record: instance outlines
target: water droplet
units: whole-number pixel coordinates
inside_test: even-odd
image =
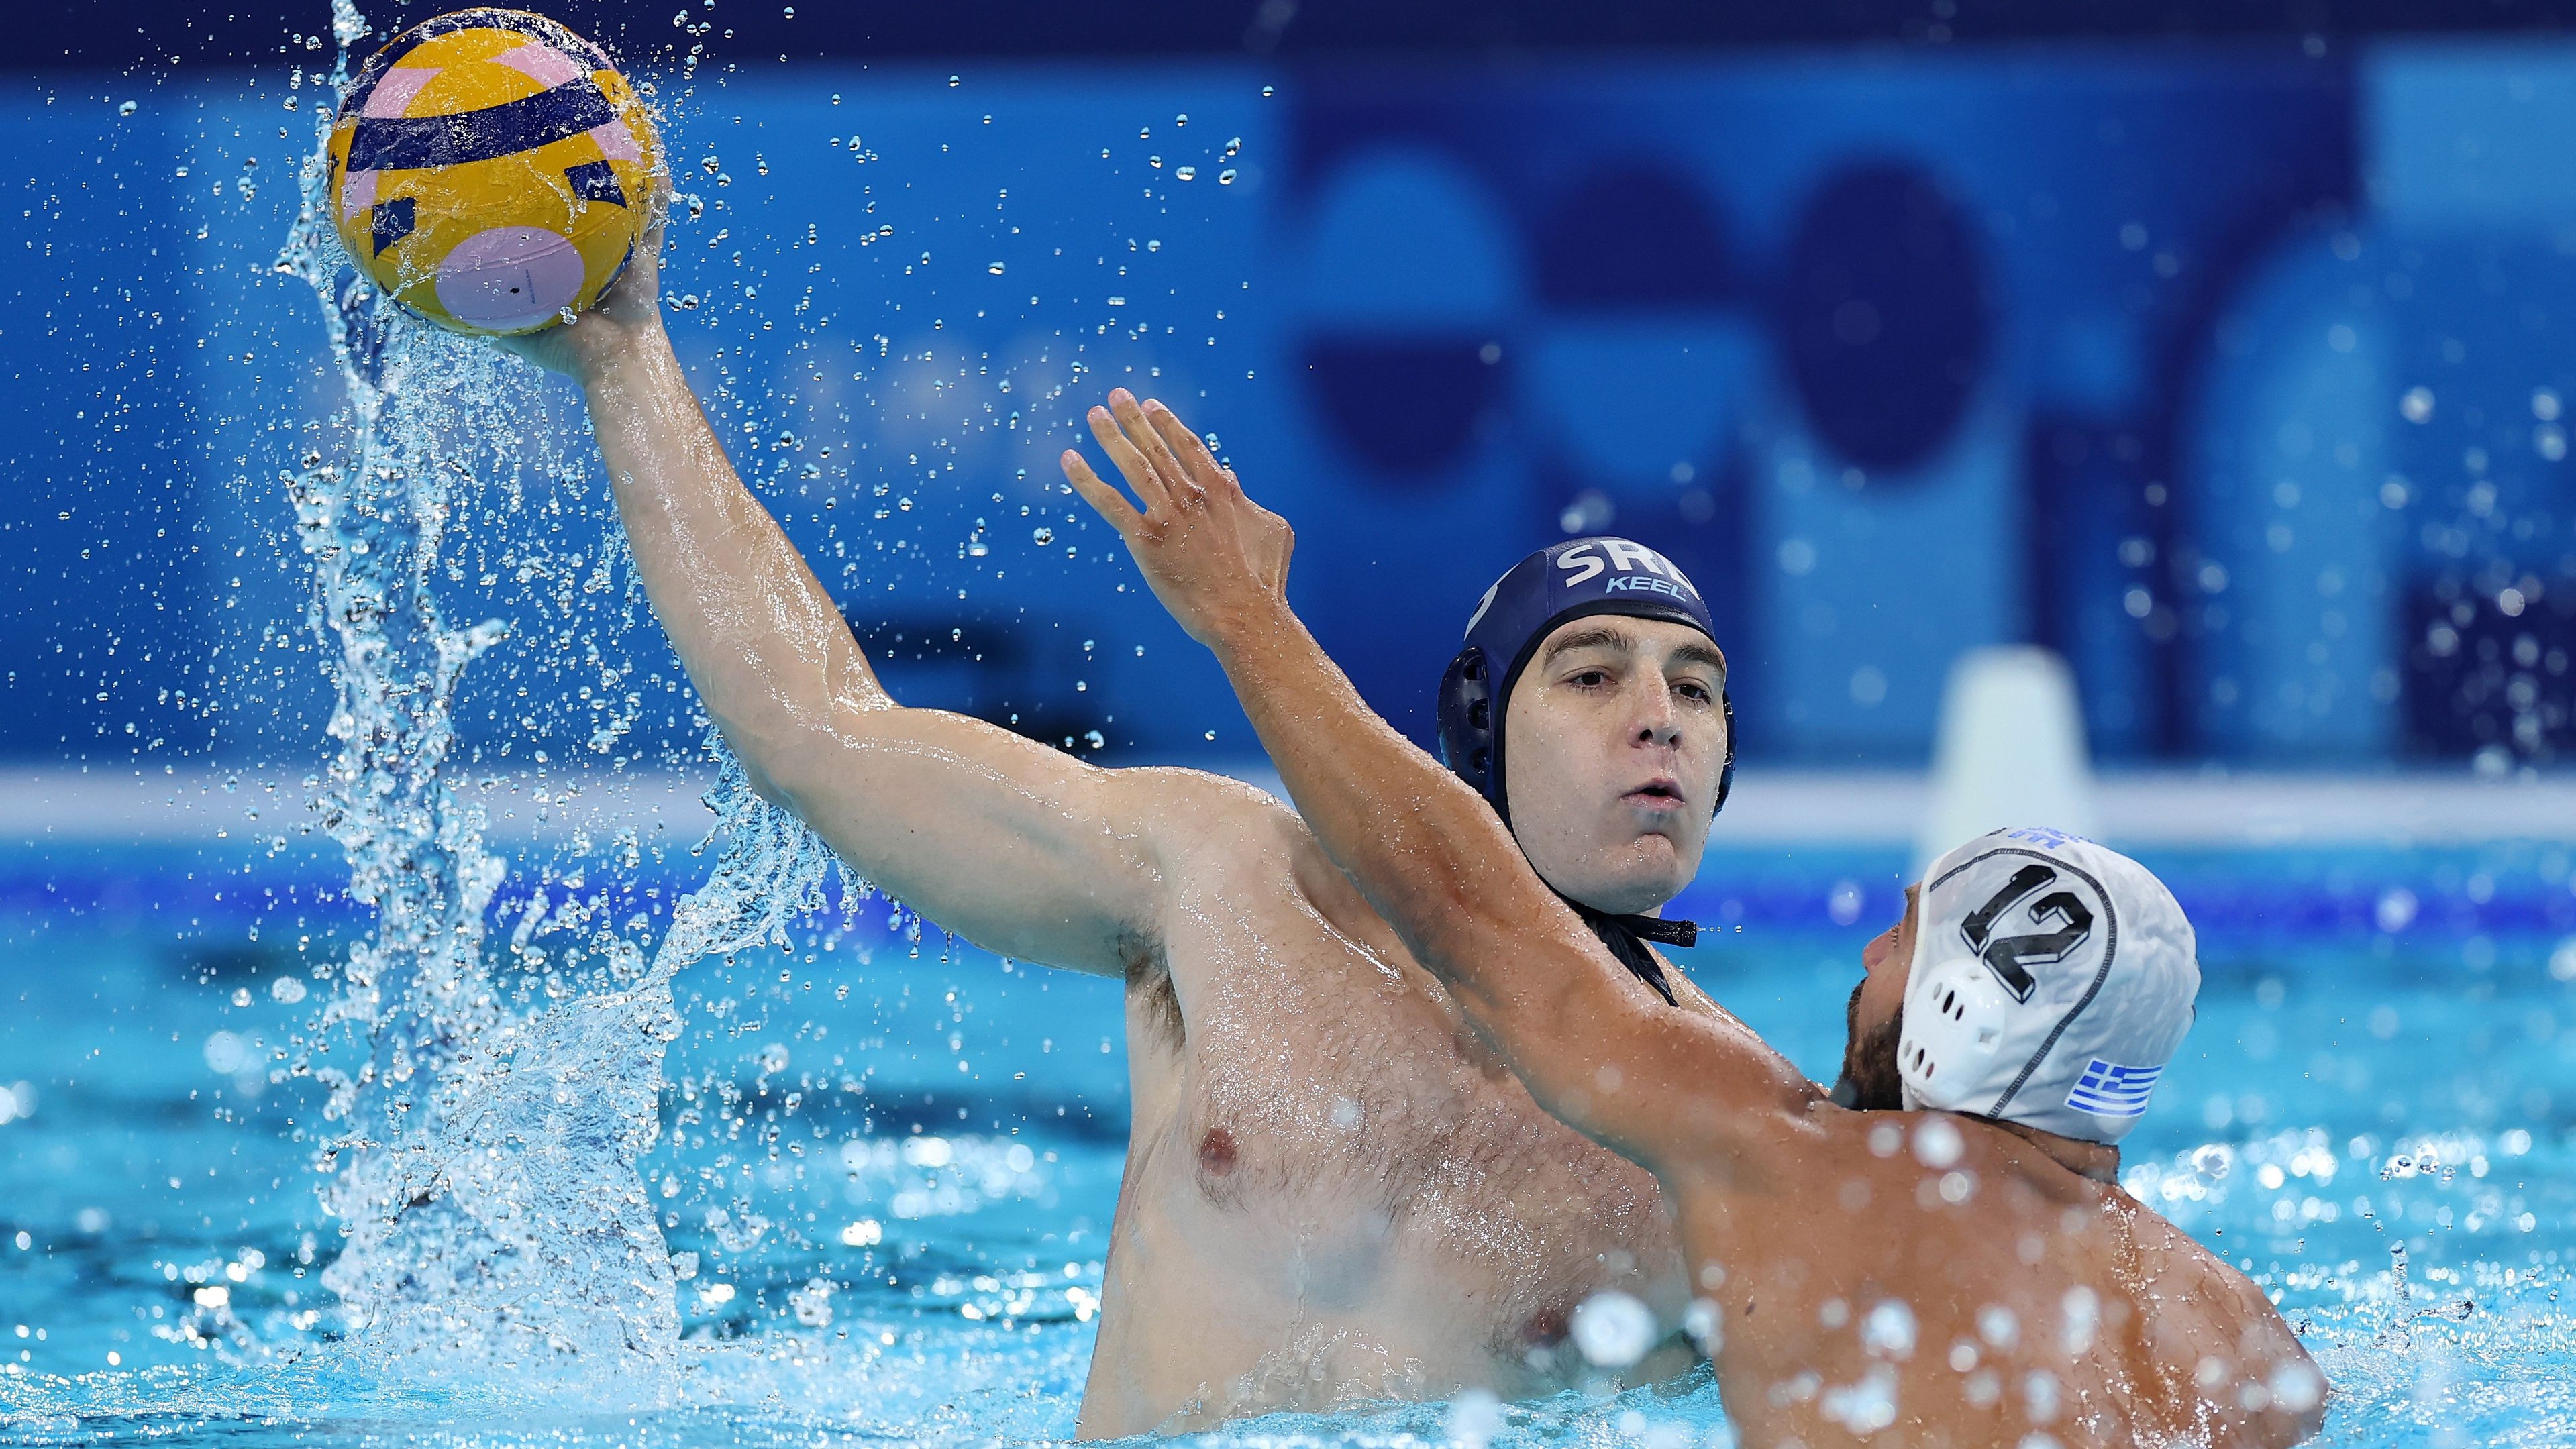
[[[1216,179],[1220,185],[1231,185],[1236,180],[1238,173],[1235,168],[1226,168],[1219,173]]]
[[[1981,1307],[1977,1315],[1979,1333],[1986,1343],[1997,1348],[2009,1349],[2018,1343],[2018,1318],[2011,1309],[2000,1305],[1989,1304]]]
[[[2421,424],[2429,420],[2434,410],[2434,397],[2429,388],[2418,386],[2407,389],[2400,397],[2399,408],[2402,416],[2408,421]]]
[[[1455,1397],[1444,1414],[1443,1433],[1459,1449],[1484,1449],[1506,1426],[1501,1399],[1491,1391],[1481,1388],[1469,1388]]]
[[[2278,1366],[2267,1381],[2273,1403],[2292,1413],[2304,1413],[2322,1401],[2324,1385],[2322,1378],[2312,1366],[2302,1361],[2289,1361]]]
[[[1040,526],[1033,530],[1033,541],[1037,544],[1042,546],[1052,544],[1055,536],[1053,530],[1048,527]]]
[[[1608,495],[1597,489],[1586,489],[1581,492],[1562,509],[1558,520],[1563,531],[1569,536],[1597,533],[1608,528],[1614,520],[1616,511]]]
[[[2375,905],[2374,916],[2381,931],[2392,934],[2405,930],[2415,919],[2419,906],[2417,897],[2403,886],[2386,891]]]
[[[1928,1116],[1916,1129],[1913,1135],[1914,1156],[1925,1165],[1937,1169],[1946,1169],[1958,1161],[1963,1148],[1963,1141],[1956,1127],[1944,1118]]]
[[[989,264],[988,271],[991,275],[1004,275],[1006,271],[1005,262],[997,260]]]
[[[2549,958],[2548,967],[2551,976],[2558,981],[2576,981],[2576,937],[2569,937],[2558,945]]]
[[[1194,180],[1197,174],[1196,166],[1186,165],[1180,165],[1175,170],[1176,179],[1186,182]]]
[[[1716,1304],[1705,1298],[1694,1299],[1684,1313],[1683,1326],[1686,1333],[1705,1356],[1713,1358],[1722,1349],[1724,1342],[1723,1314]]]
[[[131,100],[127,100],[118,107],[118,115],[123,116],[132,116],[138,109],[138,102]]]
[[[1877,1356],[1901,1360],[1910,1358],[1915,1350],[1917,1335],[1916,1319],[1909,1306],[1902,1301],[1891,1299],[1874,1306],[1862,1321],[1861,1335],[1865,1350]]]
[[[1586,1360],[1597,1367],[1623,1368],[1638,1362],[1652,1344],[1656,1327],[1653,1313],[1637,1297],[1615,1290],[1605,1290],[1586,1299],[1574,1312],[1570,1334]]]

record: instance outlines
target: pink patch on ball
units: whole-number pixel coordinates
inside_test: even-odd
[[[538,228],[515,226],[484,230],[454,247],[439,266],[434,288],[441,307],[462,323],[495,332],[516,332],[551,320],[579,294],[586,274],[582,256],[566,237]]]
[[[361,114],[373,118],[389,118],[402,116],[411,100],[440,72],[438,67],[396,67],[386,72],[371,91]]]
[[[372,207],[376,201],[381,173],[373,169],[349,174],[344,180],[342,188],[342,215],[344,219],[358,215]]]
[[[593,129],[587,133],[599,146],[606,159],[642,162],[643,155],[631,131],[623,121],[607,123]]]
[[[549,89],[587,74],[580,64],[550,47],[532,42],[491,57],[494,62],[519,70]]]

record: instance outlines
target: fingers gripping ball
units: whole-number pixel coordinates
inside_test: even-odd
[[[535,331],[592,305],[620,273],[645,230],[660,157],[651,117],[600,48],[546,17],[502,9],[473,9],[437,17],[403,32],[370,59],[342,97],[331,139],[331,203],[339,237],[358,265],[407,310],[453,330],[482,336]]]

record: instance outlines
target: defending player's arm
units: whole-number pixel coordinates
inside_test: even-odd
[[[1285,523],[1249,500],[1199,440],[1158,404],[1149,413],[1123,392],[1092,414],[1094,434],[1147,507],[1141,513],[1070,451],[1062,463],[1075,488],[1122,534],[1161,601],[1184,627],[1217,654],[1308,826],[1425,966],[1441,977],[1545,1108],[1578,1129],[1650,1167],[1704,1150],[1710,1133],[1731,1130],[1750,1105],[1789,1103],[1814,1090],[1733,1019],[1672,1010],[1621,969],[1575,915],[1539,880],[1497,816],[1472,790],[1374,715],[1289,609],[1283,593],[1291,536]]]
[[[692,393],[657,314],[656,229],[609,300],[576,322],[504,344],[585,387],[595,431],[647,594],[704,703],[761,793],[794,809],[855,868],[893,894],[990,950],[1077,969],[1114,973],[1156,917],[1162,879],[1146,828],[1171,777],[1157,772],[1106,772],[970,717],[899,707],[881,687],[833,601],[767,511],[742,485]]]

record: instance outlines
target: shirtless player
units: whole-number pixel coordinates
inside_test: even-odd
[[[1678,1371],[1692,1358],[1677,1328],[1688,1302],[1672,1225],[1651,1176],[1543,1113],[1288,809],[1248,786],[1184,769],[1103,770],[975,719],[899,706],[880,686],[835,604],[729,464],[690,392],[659,319],[655,236],[601,309],[505,346],[581,384],[641,578],[694,686],[758,788],[804,818],[855,870],[981,947],[1016,958],[1124,979],[1132,1097],[1130,1148],[1107,1261],[1103,1317],[1077,1431],[1087,1438],[1191,1427],[1254,1411],[1448,1395],[1474,1385],[1515,1397],[1549,1392],[1595,1373],[1565,1340],[1572,1311],[1601,1290],[1630,1292],[1655,1310],[1669,1338],[1629,1379]],[[1700,632],[1660,623],[1627,664],[1672,676],[1672,687],[1610,696],[1584,686],[1601,650],[1551,662],[1550,687],[1513,704],[1513,795],[1526,849],[1570,896],[1611,912],[1648,911],[1694,876],[1731,748],[1722,711],[1676,701],[1715,697],[1722,683]],[[1662,922],[1603,923],[1644,970],[1662,973],[1637,934],[1660,934]],[[1666,983],[1683,1012],[1717,1020],[1715,1008],[1675,972]],[[1612,578],[1669,566],[1626,543]]]
[[[1553,896],[1485,801],[1373,715],[1285,605],[1288,526],[1256,505],[1165,408],[1093,410],[1093,430],[1147,509],[1139,511],[1068,451],[1066,475],[1125,538],[1160,600],[1220,660],[1314,835],[1552,1114],[1655,1173],[1676,1213],[1696,1295],[1693,1327],[1710,1353],[1728,1414],[1748,1446],[2288,1445],[2320,1425],[2325,1383],[2262,1291],[2117,1187],[2117,1147],[2188,1028],[2198,977],[2192,933],[2173,897],[2134,861],[2056,831],[1997,831],[1936,861],[1898,926],[1866,952],[1838,1104],[1728,1015],[1673,1010],[1636,982]]]

